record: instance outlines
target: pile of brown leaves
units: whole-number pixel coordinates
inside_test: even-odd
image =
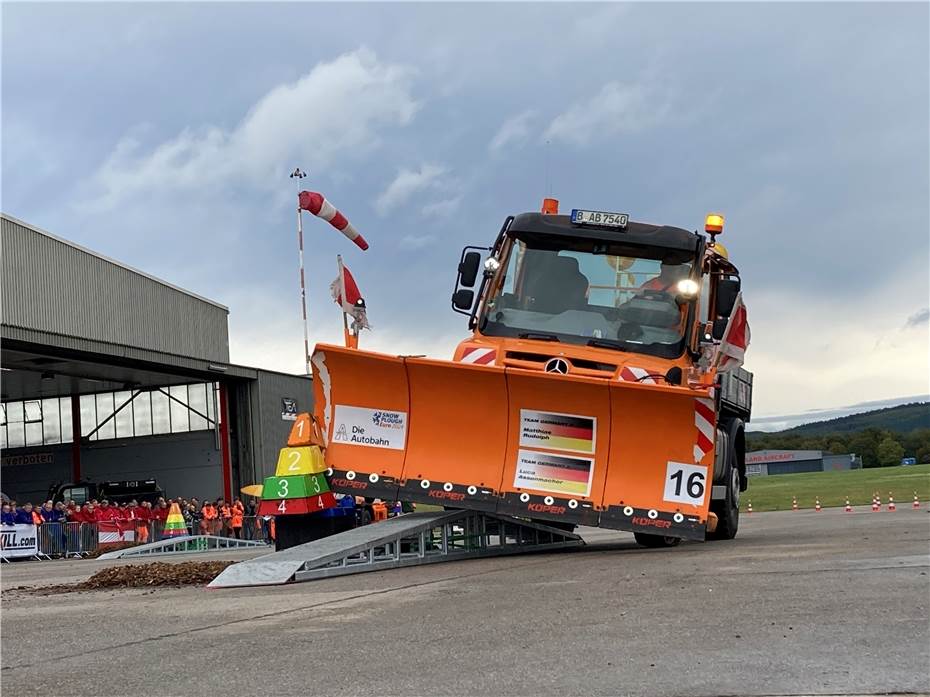
[[[177,563],[156,562],[145,564],[108,567],[97,572],[84,582],[76,584],[82,590],[94,590],[104,588],[197,585],[207,584],[233,562],[227,561],[211,561],[205,562],[190,561]]]
[[[86,580],[78,583],[39,587],[34,589],[34,593],[45,595],[52,593],[122,588],[139,588],[194,585],[206,585],[234,561],[189,561],[177,563],[158,562],[107,567],[98,571]]]

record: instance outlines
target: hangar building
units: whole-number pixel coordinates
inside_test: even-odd
[[[278,449],[284,445],[294,412],[311,410],[310,377],[278,373],[229,363],[228,308],[3,214],[2,219],[2,320],[0,328],[0,385],[3,407],[0,417],[0,490],[19,501],[43,501],[51,485],[70,482],[156,479],[168,496],[210,498],[238,495],[239,488],[273,474]]]
[[[862,467],[861,457],[851,454],[835,454],[827,453],[817,450],[763,450],[746,453],[746,464],[747,476],[758,476],[810,472],[857,469]]]

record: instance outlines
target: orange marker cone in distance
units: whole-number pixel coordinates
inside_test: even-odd
[[[874,494],[873,496],[871,508],[872,512],[878,512],[880,509],[880,503],[878,499]]]
[[[853,511],[853,510],[850,504],[849,498],[847,497],[845,502],[845,506],[844,511],[848,513]]]
[[[815,498],[815,511],[820,512],[822,509],[821,504],[819,498]]]
[[[751,499],[748,503],[747,512],[747,514],[752,514],[753,511],[752,506]]]
[[[795,496],[793,496],[792,499],[792,508],[793,512],[798,510],[797,500]]]
[[[915,490],[913,499],[912,508],[914,510],[918,510],[920,509],[920,505],[917,493]]]
[[[892,512],[896,511],[896,508],[893,497],[891,492],[889,492],[889,494],[888,511]]]

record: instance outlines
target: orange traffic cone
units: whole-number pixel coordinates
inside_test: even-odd
[[[871,508],[872,512],[876,512],[880,511],[881,503],[880,505],[880,500],[878,496],[873,494],[873,496]]]
[[[889,494],[888,511],[892,512],[896,511],[896,508],[892,494],[889,491]]]
[[[920,505],[918,497],[917,492],[914,492],[912,507],[913,510],[918,510],[920,509]]]
[[[751,499],[748,503],[747,512],[747,514],[752,514],[753,511],[752,506]]]
[[[821,504],[819,498],[815,498],[815,511],[820,512],[822,509]]]
[[[853,512],[853,508],[851,507],[849,499],[847,497],[845,502],[845,506],[844,511],[848,513]]]
[[[792,508],[793,512],[798,510],[797,500],[795,496],[793,496],[792,501]]]

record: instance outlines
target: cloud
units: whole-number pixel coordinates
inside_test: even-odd
[[[399,242],[399,246],[403,249],[408,250],[417,250],[429,246],[435,242],[435,235],[429,233],[425,233],[420,235],[413,234],[409,234],[402,237]]]
[[[117,207],[123,200],[158,189],[198,191],[201,195],[206,187],[237,183],[266,188],[279,185],[282,174],[298,162],[311,171],[377,147],[381,129],[409,124],[420,106],[411,93],[412,69],[380,62],[372,51],[363,48],[316,65],[311,71],[294,82],[276,86],[255,103],[236,127],[229,130],[213,125],[197,129],[189,128],[146,151],[136,137],[129,135],[120,140],[114,150],[91,179],[95,194],[91,208],[107,210]]]
[[[497,153],[506,146],[512,144],[519,144],[525,142],[528,138],[530,134],[530,127],[537,115],[534,110],[527,110],[510,118],[504,122],[490,142],[488,148],[493,153]]]
[[[910,328],[919,327],[930,323],[930,308],[924,308],[909,316],[905,324],[905,328]]]
[[[617,82],[608,82],[595,96],[574,105],[553,120],[545,132],[544,138],[558,140],[579,145],[586,145],[595,134],[599,135],[636,132],[654,124],[662,118],[666,110],[661,101],[640,85],[624,85]]]
[[[462,200],[462,195],[433,202],[423,206],[421,213],[424,218],[446,218],[452,215],[458,208]]]
[[[378,197],[375,204],[375,208],[380,215],[385,215],[392,209],[408,201],[416,193],[437,186],[442,176],[446,173],[446,169],[438,165],[426,163],[420,166],[418,170],[401,169],[396,176],[386,188]]]

